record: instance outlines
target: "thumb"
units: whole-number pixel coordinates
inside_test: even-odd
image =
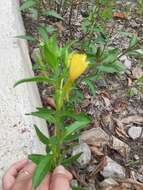
[[[58,166],[54,171],[52,175],[51,181],[50,190],[68,190],[72,189],[70,187],[70,182],[72,178],[72,174],[67,171],[63,166]]]

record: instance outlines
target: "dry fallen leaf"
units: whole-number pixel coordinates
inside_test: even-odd
[[[123,12],[116,12],[114,13],[113,14],[113,18],[122,19],[127,19],[127,13]]]
[[[122,122],[119,120],[115,118],[112,119],[114,120],[116,124],[115,131],[119,137],[125,138],[124,139],[129,137],[124,130],[124,126]]]
[[[103,157],[100,162],[96,167],[96,170],[91,173],[90,176],[96,175],[96,174],[102,170],[103,170],[103,168],[107,165],[107,161],[106,156],[103,156]]]
[[[106,91],[104,90],[100,92],[100,96],[103,97],[107,97],[105,98],[111,99],[111,95]]]
[[[102,151],[101,152],[100,148],[97,148],[96,146],[92,146],[90,147],[92,152],[95,156],[103,156],[104,155]]]
[[[143,123],[143,117],[141,116],[135,115],[131,115],[133,116],[129,116],[125,118],[124,118],[120,121],[121,123],[127,125],[131,123],[134,123],[139,124]]]
[[[51,97],[43,96],[42,99],[43,97],[43,102],[45,106],[49,106],[54,109],[56,108],[56,105],[54,99]]]
[[[129,104],[125,101],[121,99],[116,99],[113,105],[114,109],[114,112],[118,113],[126,109],[128,105]]]
[[[62,22],[61,21],[59,22],[54,23],[54,24],[57,28],[60,33],[62,33],[65,29]]]

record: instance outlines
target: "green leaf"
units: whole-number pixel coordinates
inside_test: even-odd
[[[28,82],[43,82],[52,83],[52,81],[46,77],[39,76],[35,76],[35,77],[28,78],[17,81],[14,85],[14,87],[15,87],[20,84]]]
[[[47,28],[43,26],[39,26],[37,29],[38,33],[45,42],[47,42],[49,40],[48,33],[46,29]]]
[[[135,83],[143,83],[143,74],[140,78],[135,81]]]
[[[76,134],[77,133],[69,135],[68,136],[64,138],[64,142],[67,143],[74,141],[79,139],[79,134],[78,133]]]
[[[64,21],[64,18],[55,11],[53,10],[49,10],[51,11],[47,11],[43,12],[43,15],[48,16],[50,16]]]
[[[55,121],[54,115],[54,111],[50,110],[46,108],[38,108],[37,107],[38,111],[34,112],[31,113],[31,115],[44,119],[50,123],[54,123]]]
[[[78,114],[73,111],[67,110],[68,111],[64,111],[61,113],[61,117],[70,117],[76,120],[76,121],[80,121],[89,122],[90,121],[90,117],[85,114],[86,113],[81,112]]]
[[[111,66],[110,66],[100,65],[102,66],[98,66],[97,68],[99,72],[112,73],[116,73],[118,71],[116,69]]]
[[[133,87],[129,89],[127,93],[128,96],[131,97],[132,97],[138,94],[138,92],[139,92],[137,88]]]
[[[132,35],[131,39],[129,43],[129,48],[131,48],[135,46],[137,44],[138,40],[136,35]]]
[[[39,139],[42,143],[47,145],[49,142],[49,138],[44,135],[38,128],[35,124],[34,127],[36,131],[36,133]]]
[[[30,35],[18,35],[20,36],[15,36],[16,38],[21,39],[28,40],[29,41],[33,41],[33,42],[37,40],[32,36]]]
[[[72,166],[70,165],[80,157],[82,153],[79,153],[71,157],[64,160],[63,160],[62,164],[65,168],[66,167]]]
[[[65,138],[70,135],[80,130],[86,126],[90,121],[91,120],[86,120],[88,121],[76,121],[70,125],[65,128],[64,137]]]
[[[28,155],[28,159],[35,163],[37,166],[45,156],[46,155],[36,154],[30,154],[32,155]]]
[[[137,57],[142,58],[143,56],[143,50],[141,49],[137,49],[135,50],[129,51],[128,54],[129,56],[133,56],[139,58]]]
[[[48,25],[46,28],[47,33],[52,33],[58,30],[51,25]]]
[[[32,7],[36,4],[36,1],[34,0],[28,0],[22,4],[19,9],[21,11],[25,11],[23,10],[28,9]]]
[[[96,92],[96,87],[94,83],[93,85],[93,82],[89,80],[85,80],[86,83],[92,95],[95,96]]]
[[[46,175],[50,170],[52,166],[52,160],[53,162],[52,157],[51,155],[48,155],[46,156],[41,160],[34,173],[34,175],[32,179],[32,187],[35,189],[38,187]]]

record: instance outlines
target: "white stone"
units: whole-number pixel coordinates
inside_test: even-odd
[[[112,148],[119,152],[123,157],[127,157],[128,156],[130,151],[130,147],[128,146],[129,145],[119,139],[113,136],[112,137]]]
[[[129,128],[128,131],[128,135],[134,140],[140,137],[142,131],[142,127],[137,127],[133,126]]]
[[[116,162],[111,159],[112,158],[106,157],[107,161],[107,164],[104,168],[102,172],[101,170],[101,175],[102,175],[106,178],[120,179],[124,179],[125,177],[125,169],[120,165]]]
[[[100,183],[100,187],[104,188],[112,186],[112,187],[115,186],[119,185],[115,180],[111,178],[108,178],[104,180]]]
[[[33,76],[32,67],[28,52],[27,43],[23,40],[18,40],[15,36],[24,34],[24,29],[22,20],[20,14],[18,10],[18,0],[0,0],[0,79],[1,83],[0,88],[0,180],[6,169],[14,162],[18,160],[22,159],[27,156],[28,153],[42,153],[44,150],[44,148],[38,140],[33,127],[33,123],[40,127],[43,132],[48,135],[47,131],[47,127],[45,121],[39,119],[31,116],[25,116],[25,113],[28,113],[34,111],[36,106],[37,107],[41,106],[40,96],[39,95],[36,84],[24,84],[17,87],[13,88],[14,83],[18,80],[27,77]],[[1,190],[1,183],[0,188]]]
[[[93,128],[89,130],[83,132],[79,139],[79,142],[86,142],[88,144],[95,144],[100,142],[104,143],[108,143],[109,139],[109,137],[107,133],[102,129],[99,127],[95,128]]]
[[[128,56],[124,55],[120,58],[120,61],[124,64],[127,69],[131,69],[132,63],[127,57]]]
[[[72,156],[73,154],[73,156],[79,153],[83,153],[81,155],[77,160],[77,161],[80,165],[80,167],[85,167],[88,163],[89,165],[89,163],[91,159],[91,151],[89,147],[86,143],[81,143],[83,144],[80,144],[77,146],[73,148]]]

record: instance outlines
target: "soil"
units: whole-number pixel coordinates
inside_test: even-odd
[[[94,82],[97,87],[96,96],[93,96],[84,84],[80,86],[85,96],[85,100],[76,105],[75,109],[84,111],[92,117],[92,123],[86,130],[91,128],[100,126],[110,135],[112,134],[129,145],[130,149],[130,154],[128,158],[124,158],[120,156],[110,149],[105,151],[107,155],[113,157],[127,169],[127,171],[138,171],[143,164],[143,137],[140,137],[134,140],[129,137],[125,137],[124,134],[117,133],[116,128],[115,123],[115,119],[121,122],[123,118],[127,118],[129,116],[138,116],[143,117],[143,96],[142,91],[131,97],[128,96],[129,82],[130,78],[132,78],[132,70],[136,67],[137,63],[142,62],[143,59],[139,60],[138,59],[130,58],[131,62],[131,68],[127,69],[125,73],[120,76],[115,75],[111,74],[106,74],[104,79],[100,81]],[[141,44],[143,41],[143,20],[141,16],[137,15],[133,8],[133,10],[127,19],[114,19],[108,24],[110,29],[111,26],[117,29],[122,29],[125,31],[137,33]],[[82,35],[80,28],[81,21],[83,16],[79,10],[78,15],[76,8],[73,12],[70,27],[67,22],[61,25],[60,22],[58,27],[62,30],[59,35],[60,43],[62,43],[70,39],[79,39]],[[88,170],[93,170],[95,164],[91,163],[86,169],[79,169],[77,166],[72,169],[76,171],[76,176],[81,185],[85,185],[89,186],[93,189],[97,188],[98,190],[98,185],[93,185],[93,177],[89,178],[89,174]],[[36,35],[35,29],[38,25],[38,21],[31,18],[27,13],[23,13],[23,17],[26,30],[28,34]],[[125,48],[128,42],[128,37],[120,35],[115,32],[112,35],[112,42],[110,45],[121,49]],[[40,84],[39,89],[44,106],[46,105],[43,97],[51,95],[52,88],[48,86]],[[132,120],[128,123],[124,129],[125,134],[127,134],[128,128],[132,126],[139,126],[143,127],[143,123],[138,123]],[[35,47],[35,44],[29,42],[29,49],[30,55]],[[41,17],[41,22],[49,23],[55,26],[56,21],[49,20],[44,20],[43,21]],[[98,174],[96,175],[96,179],[98,182],[102,180],[102,176]],[[138,157],[138,162],[135,158],[136,154]],[[142,69],[142,63],[138,66]],[[51,126],[49,129],[52,134]],[[77,19],[75,19],[75,14]],[[61,29],[62,25],[64,27]],[[35,70],[35,74],[37,73]],[[91,186],[95,186],[92,188]]]

